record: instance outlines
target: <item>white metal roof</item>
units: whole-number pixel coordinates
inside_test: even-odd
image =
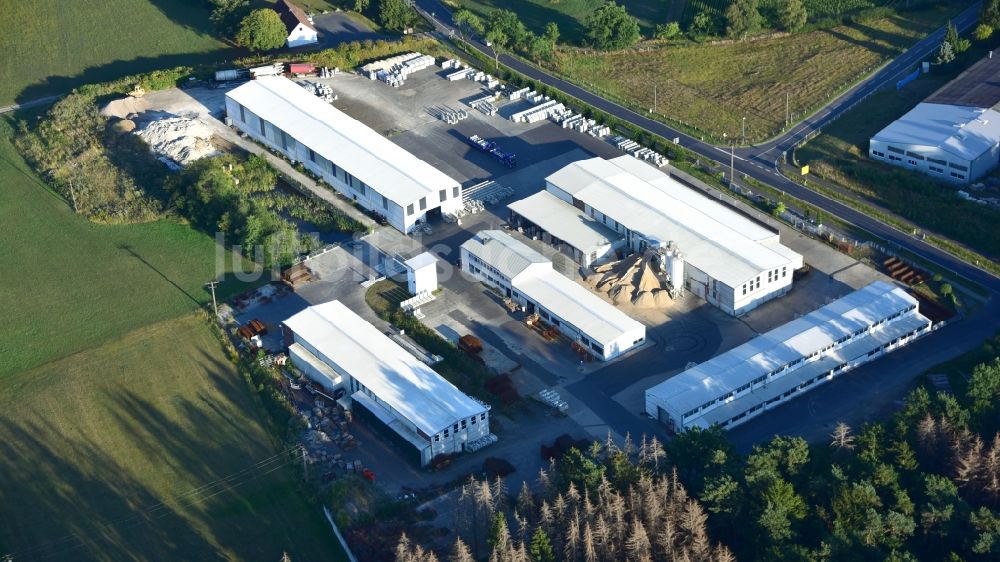
[[[766,271],[800,262],[802,258],[787,248],[780,252],[774,250],[776,234],[737,212],[700,194],[674,180],[664,173],[630,156],[624,156],[609,160],[596,158],[575,162],[546,178],[548,183],[580,200],[634,231],[663,243],[674,242],[693,266],[725,284],[734,288]]]
[[[508,208],[551,234],[583,252],[589,254],[591,250],[609,245],[614,241],[623,239],[624,235],[615,232],[590,216],[547,191],[541,191],[524,199],[509,204]]]
[[[335,163],[392,201],[404,207],[428,195],[431,202],[437,201],[438,192],[443,189],[451,190],[458,182],[341,111],[307,91],[291,80],[278,76],[257,78],[225,94],[252,112],[285,132],[323,157]]]
[[[502,231],[483,230],[461,246],[505,274],[510,273],[512,287],[602,345],[608,345],[627,333],[637,333],[636,339],[644,336],[645,330],[644,326],[626,315],[614,306],[595,295],[583,287],[552,269],[551,261],[522,242]],[[531,264],[543,264],[539,267],[527,268]]]
[[[486,407],[465,394],[366,321],[338,301],[331,302],[312,306],[286,320],[284,325],[315,349],[336,369],[350,376],[372,391],[379,398],[430,437],[464,418],[468,418],[486,411]]]
[[[551,262],[542,255],[503,231],[495,230],[484,230],[477,233],[469,240],[463,243],[461,247],[484,262],[490,264],[508,278],[512,279],[534,264],[545,264],[551,268]]]
[[[873,136],[872,140],[901,145],[937,148],[963,160],[972,161],[989,150],[1000,142],[1000,113],[991,109],[932,103],[920,103],[902,117],[891,123]]]
[[[881,281],[877,281],[791,322],[785,324],[675,376],[647,390],[646,395],[668,405],[676,414],[681,414],[743,386],[794,361],[821,351],[842,338],[916,305],[917,301],[900,287]],[[922,324],[930,322],[915,310],[909,313]]]
[[[412,270],[418,270],[427,267],[436,265],[437,259],[434,255],[429,252],[424,252],[404,262],[405,266]]]
[[[627,334],[635,334],[635,340],[644,337],[645,329],[643,325],[627,316],[617,308],[589,291],[583,287],[552,269],[540,269],[515,278],[513,285],[515,289],[551,312],[563,321],[570,324],[590,338],[606,347]]]

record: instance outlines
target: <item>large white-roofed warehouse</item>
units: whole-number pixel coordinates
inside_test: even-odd
[[[678,182],[663,172],[629,155],[611,159],[593,158],[572,163],[546,178],[546,190],[561,202],[546,198],[547,213],[535,212],[526,205],[527,200],[510,204],[513,212],[554,237],[567,242],[588,259],[579,261],[585,265],[620,247],[639,252],[654,249],[664,253],[664,259],[683,260],[683,280],[671,280],[672,285],[684,288],[733,315],[742,314],[790,289],[794,270],[803,267],[802,256],[782,245],[778,234],[734,210]],[[555,213],[551,208],[561,204],[563,210]]]
[[[483,230],[461,245],[461,268],[485,284],[496,288],[523,307],[528,315],[537,313],[542,320],[556,328],[600,360],[610,360],[641,344],[645,339],[645,327],[575,282],[554,270],[551,261],[504,231]]]
[[[646,413],[678,431],[698,427],[705,428],[717,424],[725,428],[734,427],[782,403],[809,391],[841,374],[903,346],[931,330],[931,321],[919,313],[917,300],[897,286],[879,280],[806,315],[759,336],[742,345],[689,369],[647,390],[645,394]]]
[[[288,79],[274,76],[258,78],[226,93],[227,116],[235,126],[255,140],[302,164],[345,196],[373,212],[385,216],[389,223],[402,232],[408,233],[416,223],[444,213],[453,213],[463,206],[460,183],[455,180]]]
[[[437,455],[463,452],[467,444],[489,435],[489,407],[465,394],[398,344],[337,300],[310,307],[283,322],[290,357],[294,366],[330,392],[343,388],[351,400],[352,411],[388,429],[387,433],[396,441],[415,452],[414,458],[424,467]]]

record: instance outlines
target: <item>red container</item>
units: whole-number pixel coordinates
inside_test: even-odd
[[[292,74],[314,74],[316,70],[316,66],[312,64],[300,63],[293,63],[289,65],[289,72]]]

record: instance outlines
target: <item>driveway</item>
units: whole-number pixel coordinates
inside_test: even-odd
[[[319,46],[324,47],[332,47],[344,42],[370,40],[387,39],[392,37],[378,33],[358,19],[345,12],[331,12],[326,14],[319,14],[314,16],[314,25],[319,33]]]

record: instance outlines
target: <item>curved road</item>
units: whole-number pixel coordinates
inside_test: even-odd
[[[1000,279],[937,248],[836,201],[802,186],[781,175],[775,167],[776,156],[813,131],[818,129],[873,91],[896,80],[940,44],[945,32],[943,28],[934,32],[875,74],[838,98],[785,135],[761,146],[738,149],[735,160],[735,169],[740,173],[755,179],[842,219],[886,241],[891,245],[917,254],[1000,295]],[[502,54],[498,57],[504,65],[526,76],[563,92],[620,119],[667,139],[680,138],[680,146],[709,159],[729,165],[729,151],[703,142],[546,72],[517,58]],[[437,0],[415,0],[416,7],[434,26],[437,32],[447,35],[458,32],[453,23],[450,11]],[[975,24],[979,8],[978,1],[952,20],[961,31]],[[468,43],[487,57],[494,58],[493,50],[477,38],[472,38]]]

